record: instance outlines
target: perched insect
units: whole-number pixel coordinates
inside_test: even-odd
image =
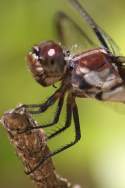
[[[80,14],[82,18],[86,21],[94,33],[97,39],[100,43],[102,47],[95,48],[73,55],[59,44],[52,41],[43,42],[33,47],[31,52],[28,55],[28,61],[29,67],[36,81],[43,86],[49,86],[54,85],[58,81],[62,82],[60,88],[42,104],[30,105],[25,105],[32,114],[38,114],[44,112],[58,100],[58,105],[53,121],[48,124],[35,127],[32,129],[46,128],[55,125],[59,120],[63,105],[66,92],[67,93],[66,114],[66,119],[64,125],[58,130],[52,133],[47,139],[50,139],[68,128],[71,124],[72,115],[73,117],[75,129],[75,139],[70,143],[52,152],[39,162],[28,174],[32,173],[50,157],[54,156],[56,154],[61,152],[77,143],[80,139],[81,135],[80,128],[79,118],[77,106],[75,99],[77,97],[86,98],[84,97],[95,98],[98,100],[105,101],[110,101],[125,102],[125,57],[118,55],[118,48],[109,35],[106,34],[95,22],[92,18],[82,6],[78,0],[68,0],[73,6]],[[83,44],[85,41],[89,44],[94,44],[85,33],[79,25],[73,20],[63,12],[59,12],[56,17],[56,24],[58,33],[60,37],[61,42],[65,41],[64,35],[65,31],[62,24],[64,20],[68,23],[72,25],[83,38]]]

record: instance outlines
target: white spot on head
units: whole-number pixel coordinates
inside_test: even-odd
[[[55,55],[55,49],[51,49],[48,51],[48,55],[51,56]]]

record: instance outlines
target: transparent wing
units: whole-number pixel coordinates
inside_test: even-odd
[[[101,43],[102,47],[106,48],[108,52],[110,52],[114,55],[119,55],[120,53],[119,47],[118,46],[109,35],[98,26],[94,20],[89,14],[83,7],[79,2],[78,0],[69,0],[69,1],[82,17],[84,20],[85,21],[86,21],[91,28],[95,34],[100,43]]]
[[[83,51],[88,49],[97,47],[98,46],[87,34],[74,20],[64,13],[62,12],[58,12],[55,17],[55,21],[57,32],[57,33],[59,40],[61,43],[63,45],[72,52],[74,53]]]
[[[110,52],[115,56],[119,56],[120,54],[120,49],[118,45],[116,43],[110,36],[110,35],[107,34],[103,29],[98,26],[99,29],[101,33],[105,39],[105,41],[106,41]]]

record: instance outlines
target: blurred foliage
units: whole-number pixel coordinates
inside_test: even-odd
[[[75,14],[69,5],[66,0],[59,1],[59,0],[12,0],[14,1],[5,0],[0,2],[0,84],[1,88],[0,95],[0,115],[2,115],[5,111],[14,107],[20,103],[39,103],[49,96],[55,89],[51,87],[49,88],[44,88],[39,85],[33,80],[31,75],[27,70],[25,58],[28,51],[33,45],[41,41],[51,39],[55,40],[56,38],[55,29],[53,23],[53,16],[59,9],[69,13],[73,17]],[[82,140],[75,146],[59,155],[54,158],[56,167],[60,173],[75,183],[80,183],[88,188],[121,188],[125,187],[125,112],[125,107],[121,104],[105,104],[92,100],[77,99],[79,107],[80,118],[82,133]],[[120,47],[125,56],[125,41],[124,37],[125,29],[125,10],[125,1],[121,0],[83,0],[83,4],[99,24],[113,37]],[[21,164],[14,153],[14,150],[9,143],[4,129],[1,126],[0,131],[0,187],[2,188],[33,187],[30,182],[23,172],[23,168]],[[72,128],[49,143],[52,148],[56,147],[58,142],[61,146],[65,140],[66,142],[73,137],[74,133]],[[49,111],[48,114],[51,120],[53,113]],[[62,122],[59,124],[63,123],[65,116],[63,112]],[[43,118],[39,117],[39,121]]]

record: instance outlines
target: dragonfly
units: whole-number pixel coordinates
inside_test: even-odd
[[[72,5],[83,21],[85,21],[88,25],[95,36],[99,43],[98,47],[92,47],[96,44],[88,37],[83,28],[78,25],[73,19],[64,12],[60,11],[56,14],[55,24],[59,38],[61,43],[55,42],[51,40],[45,41],[33,46],[31,51],[27,54],[28,64],[29,68],[35,80],[43,87],[54,86],[56,82],[60,82],[60,86],[56,90],[44,103],[40,104],[31,104],[25,106],[31,114],[39,114],[43,113],[49,109],[56,102],[58,102],[56,111],[51,122],[47,124],[37,126],[30,129],[38,129],[51,127],[58,123],[63,108],[64,100],[66,100],[66,116],[64,124],[57,130],[53,131],[47,138],[48,141],[64,131],[69,128],[73,120],[74,124],[75,136],[73,140],[69,143],[52,151],[39,161],[37,165],[26,174],[31,174],[45,162],[48,158],[52,157],[76,144],[80,140],[81,136],[80,123],[78,109],[76,101],[76,97],[85,98],[91,98],[96,99],[100,101],[111,101],[125,103],[125,57],[120,55],[118,46],[113,40],[94,20],[78,0],[67,0]],[[72,26],[70,32],[72,33],[74,29],[81,37],[83,42],[91,46],[90,50],[84,50],[79,53],[72,54],[70,50],[66,48],[67,42],[65,31],[64,22]]]

